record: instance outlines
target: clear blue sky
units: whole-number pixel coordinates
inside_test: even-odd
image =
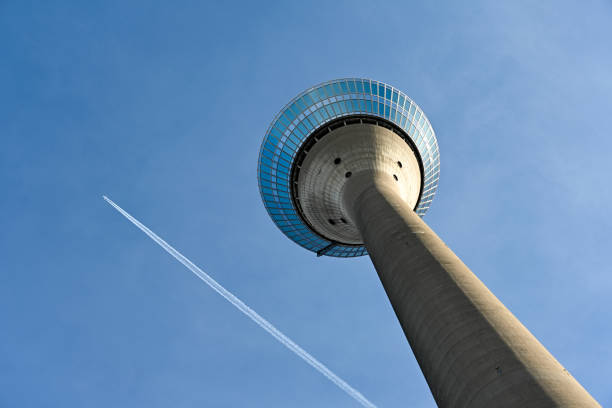
[[[0,407],[353,407],[354,401],[238,312],[110,208],[100,197],[106,193],[381,407],[434,407],[434,403],[369,260],[318,258],[286,239],[267,216],[257,190],[256,167],[259,145],[271,119],[288,100],[307,87],[336,77],[361,76],[384,81],[405,91],[423,108],[436,130],[441,152],[441,179],[438,194],[425,220],[604,406],[612,405],[611,185],[612,161],[612,5],[608,2],[450,2],[195,2],[51,2],[1,1],[0,12]]]

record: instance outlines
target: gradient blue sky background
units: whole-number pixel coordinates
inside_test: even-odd
[[[441,154],[441,180],[438,194],[425,220],[543,343],[604,406],[612,405],[611,201],[612,141],[612,6],[610,2],[337,2],[49,2],[1,1],[0,6],[0,401],[2,407],[353,407],[355,402],[238,312],[109,207],[100,195],[114,199],[381,407],[431,407],[435,405],[368,258],[347,260],[316,257],[285,238],[267,216],[257,190],[256,164],[260,142],[272,118],[287,101],[309,86],[337,77],[362,76],[384,81],[405,91],[425,110],[437,133]]]

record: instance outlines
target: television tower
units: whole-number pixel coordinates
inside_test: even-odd
[[[261,145],[258,166],[258,180],[261,195],[269,215],[286,236],[319,256],[350,257],[369,255],[438,406],[446,408],[539,407],[600,407],[592,397],[421,219],[429,207],[438,186],[440,161],[437,141],[432,126],[421,109],[402,92],[381,82],[364,79],[340,79],[320,84],[300,94],[285,106],[272,122]]]

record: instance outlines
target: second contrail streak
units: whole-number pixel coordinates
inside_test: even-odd
[[[362,405],[371,408],[377,407],[367,399],[359,392],[335,374],[324,365],[281,332],[265,319],[249,307],[188,259],[115,203],[107,197],[103,196],[106,201],[125,217],[186,267],[218,293],[289,349],[317,370]]]

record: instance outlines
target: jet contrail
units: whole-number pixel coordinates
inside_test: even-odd
[[[324,365],[281,332],[265,319],[249,307],[188,259],[115,203],[107,197],[103,196],[104,200],[106,201],[125,217],[186,267],[218,293],[289,349],[317,370],[362,405],[371,408],[377,407],[367,399],[359,392],[335,374]]]

